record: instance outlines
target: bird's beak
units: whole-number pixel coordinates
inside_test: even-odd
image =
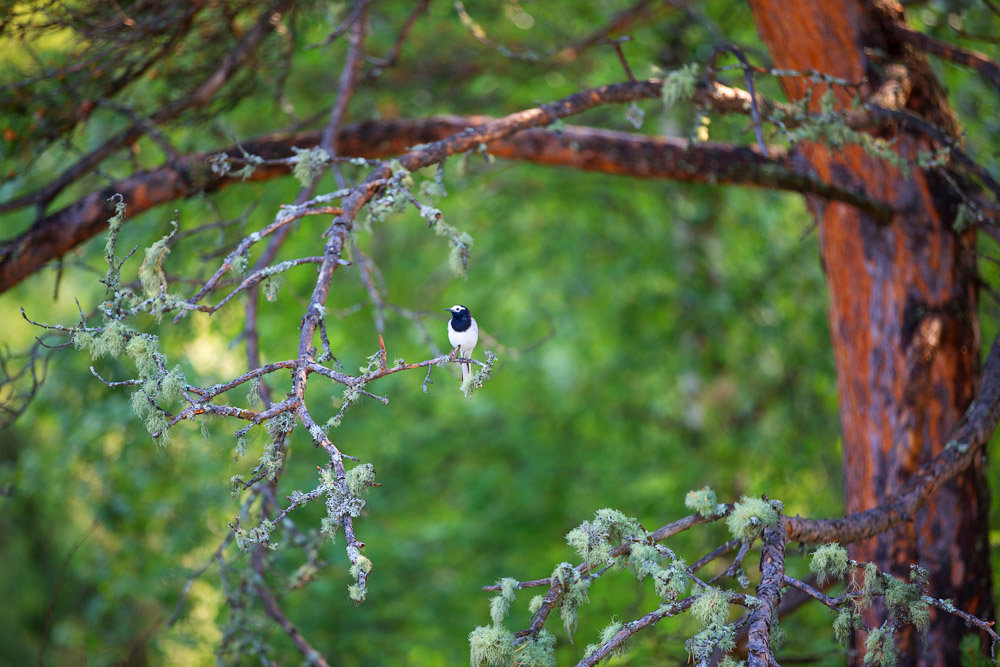
[[[443,309],[447,312],[452,312],[451,309],[452,308],[446,308],[448,309]]]

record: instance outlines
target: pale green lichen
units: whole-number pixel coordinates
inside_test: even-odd
[[[665,601],[673,601],[687,592],[691,580],[691,576],[687,569],[686,563],[681,559],[676,559],[667,567],[661,569],[653,574],[655,593]]]
[[[368,575],[372,569],[372,561],[363,555],[359,555],[356,560],[351,566],[349,571],[352,577],[356,579],[363,575]]]
[[[857,610],[853,605],[846,605],[840,609],[837,616],[834,620],[833,625],[834,639],[843,646],[847,648],[851,644],[854,630],[860,626],[861,620]]]
[[[622,623],[614,619],[610,624],[604,627],[601,632],[598,642],[587,646],[584,652],[584,657],[588,657],[605,644],[611,641],[625,627]],[[610,657],[623,657],[627,655],[632,643],[630,640],[626,640],[612,650],[608,655]]]
[[[559,602],[559,614],[568,635],[572,636],[576,629],[578,614],[577,608],[588,600],[587,592],[590,581],[581,575],[571,564],[564,562],[558,565],[552,575],[552,579],[560,584],[563,588],[563,593]]]
[[[810,563],[810,570],[815,574],[820,585],[829,580],[840,581],[845,575],[849,564],[847,550],[835,542],[818,547],[813,553]]]
[[[423,180],[420,184],[420,197],[436,200],[444,197],[448,194],[444,185],[444,162],[438,164],[433,180]]]
[[[729,599],[727,594],[719,589],[709,588],[696,599],[691,607],[691,612],[694,617],[702,626],[707,628],[724,625],[727,621],[729,616]]]
[[[375,475],[375,468],[373,464],[369,463],[364,463],[353,468],[346,472],[345,481],[349,490],[352,495],[359,497],[365,493],[367,489],[374,485]]]
[[[478,626],[469,634],[470,654],[470,667],[509,667],[513,661],[513,634],[505,628],[491,625],[492,626]]]
[[[884,625],[870,630],[865,642],[865,649],[864,664],[879,667],[895,667],[898,661],[899,654],[894,641],[891,626]]]
[[[365,500],[354,495],[347,489],[346,484],[338,484],[328,493],[326,503],[328,515],[331,518],[339,521],[346,516],[355,517],[359,516],[366,504]]]
[[[116,193],[107,200],[113,204],[114,214],[107,220],[109,229],[105,249],[105,260],[108,265],[108,270],[104,282],[109,291],[117,290],[120,278],[120,267],[115,254],[118,236],[125,220],[125,214],[127,207],[122,194]]]
[[[154,296],[165,294],[167,289],[167,281],[163,268],[163,264],[170,251],[169,243],[177,232],[177,224],[174,220],[171,232],[152,244],[145,252],[145,258],[138,270],[138,274],[143,291],[148,296]]]
[[[158,352],[156,344],[152,338],[142,335],[135,335],[126,343],[125,350],[126,354],[132,359],[141,378],[148,378],[156,375],[159,371],[157,354]]]
[[[260,393],[261,383],[259,377],[254,377],[248,382],[247,387],[246,398],[248,405],[252,408],[259,407],[263,401]]]
[[[684,503],[687,508],[697,513],[706,518],[710,518],[721,513],[722,509],[718,503],[716,494],[710,487],[706,486],[699,489],[690,491],[686,494]]]
[[[295,153],[294,165],[292,171],[293,175],[303,187],[309,186],[324,170],[330,159],[329,153],[319,146],[309,149],[291,148]]]
[[[735,633],[731,625],[723,625],[721,626],[713,626],[700,631],[684,643],[686,647],[693,657],[695,664],[706,664],[710,657],[716,653],[724,655],[732,651],[735,647]]]
[[[640,582],[641,581],[661,570],[661,554],[654,545],[645,543],[635,543],[631,548],[626,561],[629,568]]]
[[[186,379],[179,364],[176,366],[164,376],[160,382],[160,393],[164,400],[170,402],[181,401],[184,397],[183,389]]]
[[[639,129],[643,123],[645,113],[633,100],[627,108],[625,115],[626,119],[635,129]]]
[[[89,352],[94,359],[107,355],[116,358],[124,352],[127,342],[134,332],[119,320],[109,320],[103,329],[87,331],[81,328],[73,332],[72,341],[76,347]]]
[[[247,258],[244,253],[233,258],[231,265],[233,272],[241,276],[246,270],[248,262]]]
[[[474,242],[472,237],[466,232],[461,231],[445,222],[442,216],[433,221],[433,229],[437,235],[448,239],[450,248],[448,260],[448,265],[453,274],[460,277],[467,276],[469,254]]]
[[[245,436],[241,436],[237,438],[237,442],[234,451],[234,461],[244,457],[246,455],[247,447],[247,440]]]
[[[690,99],[695,91],[700,71],[700,65],[690,63],[670,72],[664,77],[661,92],[661,98],[664,104],[665,108],[669,109],[678,103]]]
[[[556,663],[554,652],[557,637],[543,628],[535,637],[529,635],[526,641],[514,650],[514,667],[555,667]]]
[[[490,600],[490,609],[491,619],[494,625],[501,625],[509,610],[510,606],[515,599],[518,588],[518,581],[512,578],[503,578],[496,583],[500,588],[500,592]]]
[[[265,297],[268,302],[274,302],[276,299],[283,281],[281,277],[274,275],[268,275],[262,282],[262,287]]]
[[[280,441],[274,440],[266,444],[258,461],[259,468],[264,472],[267,479],[272,482],[275,481],[283,468],[284,460],[284,453],[280,446]]]
[[[348,586],[348,594],[350,599],[357,604],[361,604],[365,601],[367,594],[367,588],[356,584],[352,584]]]
[[[923,588],[927,586],[926,570],[915,566],[911,566],[911,582],[907,583],[891,575],[883,574],[883,593],[886,604],[892,615],[900,624],[909,622],[913,624],[919,632],[923,633],[927,631],[929,624],[929,607],[923,595]]]
[[[882,593],[883,589],[883,583],[880,578],[877,566],[873,563],[866,563],[863,567],[863,581],[861,589],[861,597],[858,603],[863,609],[871,606],[873,597]]]
[[[270,537],[274,524],[269,520],[263,518],[258,525],[247,532],[239,526],[234,529],[234,538],[238,547],[245,552],[249,552],[251,548],[258,545],[272,550],[277,547],[271,542]]]
[[[576,550],[586,563],[593,565],[611,562],[613,548],[629,540],[638,540],[645,537],[637,521],[614,509],[604,508],[596,512],[593,521],[585,521],[578,527],[570,531],[566,536],[567,543]]]
[[[749,540],[760,537],[765,527],[775,525],[779,519],[779,515],[771,501],[767,501],[760,498],[744,496],[739,502],[735,503],[733,509],[727,517],[727,526],[732,536],[738,539]]]

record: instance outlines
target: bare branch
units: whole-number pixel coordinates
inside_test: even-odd
[[[385,57],[379,59],[369,58],[369,62],[373,64],[373,69],[369,72],[369,76],[378,76],[382,70],[394,66],[397,62],[402,48],[414,25],[421,15],[425,13],[429,5],[429,0],[419,0],[402,27],[396,40]]]
[[[329,663],[324,658],[305,638],[295,625],[285,615],[267,584],[263,575],[263,567],[260,563],[260,552],[264,547],[258,545],[253,558],[255,568],[259,575],[259,581],[256,587],[256,591],[263,603],[267,613],[285,632],[302,654],[307,663],[319,665],[321,667],[329,667]]]

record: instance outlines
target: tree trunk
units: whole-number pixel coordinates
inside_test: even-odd
[[[978,386],[979,341],[973,231],[953,231],[958,201],[943,177],[928,171],[900,171],[854,145],[836,153],[820,144],[803,145],[802,156],[823,179],[862,186],[873,196],[887,201],[896,213],[890,225],[881,225],[852,206],[812,199],[809,206],[818,220],[822,254],[830,295],[830,326],[835,355],[843,437],[846,511],[853,512],[873,507],[895,492],[920,464],[940,451]],[[807,2],[750,0],[757,27],[778,68],[821,72],[861,84],[859,97],[910,110],[954,133],[957,124],[924,57],[893,39],[890,21],[901,20],[902,9],[893,3],[852,0],[814,0]],[[982,460],[941,490],[909,524],[852,547],[852,556],[908,579],[912,562],[929,570],[930,594],[953,599],[958,608],[992,618],[992,594],[988,547],[988,491]],[[896,634],[903,664],[959,664],[958,645],[967,630],[959,618],[933,612],[926,645],[916,643],[912,627]],[[888,127],[878,135],[895,141],[894,150],[910,161],[934,147],[927,138]],[[791,76],[782,82],[789,99],[800,100],[811,87],[813,110],[829,87]],[[855,91],[834,86],[838,108],[849,105]],[[881,625],[885,610],[874,610],[864,621]]]

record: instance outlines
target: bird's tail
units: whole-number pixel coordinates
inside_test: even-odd
[[[471,376],[471,364],[464,363],[461,364],[462,372],[462,387],[467,386],[468,381]]]

